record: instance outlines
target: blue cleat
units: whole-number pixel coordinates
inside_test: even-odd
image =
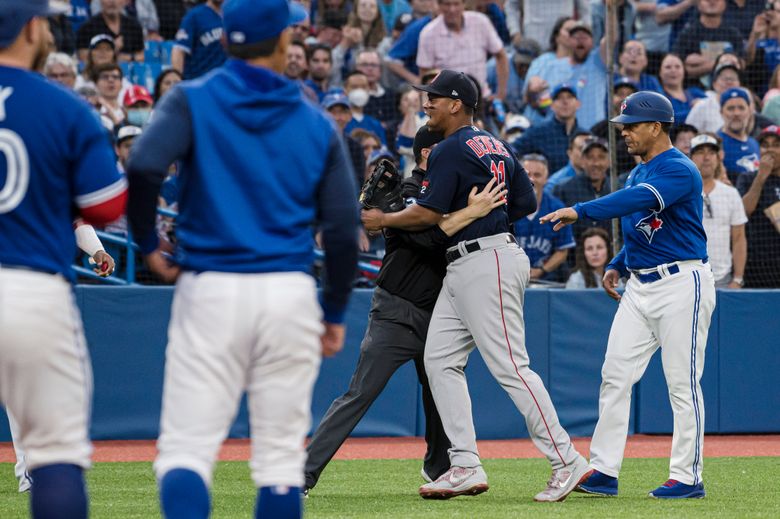
[[[618,493],[618,478],[612,477],[595,470],[594,469],[588,479],[581,483],[576,487],[575,491],[600,496],[616,496]]]
[[[688,485],[673,479],[669,479],[666,483],[649,493],[649,496],[654,498],[669,499],[702,498],[704,498],[706,494],[702,483],[695,485]]]

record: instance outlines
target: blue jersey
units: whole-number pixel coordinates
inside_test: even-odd
[[[190,9],[182,20],[180,27],[176,35],[175,45],[185,51],[188,55],[184,67],[183,75],[185,79],[197,78],[210,70],[223,64],[227,58],[222,45],[223,25],[221,15],[205,4]]]
[[[624,247],[608,266],[627,276],[627,269],[645,269],[672,262],[687,260],[707,260],[706,236],[702,222],[703,201],[701,176],[692,161],[676,148],[671,148],[655,157],[647,163],[638,164],[628,176],[624,189],[601,198],[573,206],[580,218],[599,220],[621,217]]]
[[[125,192],[125,182],[118,172],[112,149],[97,116],[84,101],[38,74],[20,69],[0,66],[0,264],[16,265],[51,273],[59,273],[71,280],[73,276],[70,266],[76,253],[73,222],[78,214],[111,201]],[[112,217],[119,217],[121,207]]]
[[[526,172],[508,146],[488,133],[473,126],[464,126],[436,146],[429,157],[427,173],[421,188],[420,205],[443,214],[451,213],[467,206],[471,188],[477,186],[481,189],[494,177],[500,182],[505,182],[509,192],[507,205],[492,210],[488,215],[473,222],[450,238],[450,246],[464,240],[470,240],[509,231],[509,223],[535,211],[536,200],[532,185]]]
[[[405,68],[415,74],[419,72],[416,62],[416,57],[419,44],[419,37],[422,31],[429,22],[433,19],[431,15],[426,15],[410,23],[403,31],[389,51],[387,56],[391,59],[402,62]]]
[[[546,215],[564,207],[563,203],[554,196],[544,193],[536,213],[517,220],[514,224],[514,232],[518,240],[518,244],[525,252],[529,259],[531,267],[540,268],[544,263],[555,251],[568,249],[576,247],[571,226],[567,226],[557,232],[553,231],[552,226],[540,223],[538,216]]]
[[[344,268],[357,260],[356,236],[359,219],[354,176],[340,133],[321,108],[304,98],[298,83],[261,68],[230,59],[227,64],[196,80],[182,83],[163,98],[152,121],[135,143],[127,168],[133,194],[128,215],[141,251],[147,255],[159,244],[154,227],[157,196],[170,164],[180,159],[178,175],[177,261],[183,269],[198,272],[210,271],[240,273],[312,272],[314,258],[312,225],[321,223],[326,251],[325,315],[328,322],[339,322],[343,317],[354,271]]]
[[[745,141],[741,141],[728,135],[721,130],[716,133],[723,139],[724,161],[724,165],[727,172],[740,174],[753,172],[758,170],[758,165],[760,158],[760,152],[758,143],[753,137],[748,137]]]

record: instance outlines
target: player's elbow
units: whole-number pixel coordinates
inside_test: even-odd
[[[125,212],[127,201],[127,190],[125,190],[111,199],[92,206],[80,208],[80,213],[84,221],[90,224],[98,226],[103,226],[116,220],[122,216]]]

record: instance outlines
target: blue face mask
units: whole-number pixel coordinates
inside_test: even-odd
[[[128,110],[127,115],[127,122],[132,125],[142,127],[147,123],[150,117],[151,113],[151,109],[147,108],[142,109],[132,109]]]

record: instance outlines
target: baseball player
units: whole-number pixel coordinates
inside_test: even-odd
[[[417,232],[385,231],[387,251],[377,279],[368,325],[361,347],[361,354],[347,392],[332,403],[315,432],[307,449],[308,456],[305,468],[306,492],[315,486],[324,468],[384,388],[391,376],[407,361],[413,360],[423,389],[423,407],[425,412],[427,449],[421,474],[428,481],[438,478],[450,467],[447,451],[450,445],[433,402],[423,364],[423,355],[428,325],[445,270],[443,248],[448,237],[503,203],[503,192],[497,184],[494,189],[487,189],[469,198],[469,205],[429,229]],[[410,179],[404,181],[403,196],[407,205],[416,202],[431,150],[444,136],[440,133],[430,131],[426,125],[417,132],[413,146],[417,166]],[[494,187],[492,179],[488,187]]]
[[[100,125],[88,106],[68,91],[34,72],[47,56],[51,37],[47,16],[60,13],[45,0],[3,0],[0,7],[0,402],[17,421],[17,443],[24,450],[27,468],[33,479],[30,506],[33,517],[86,518],[88,506],[83,471],[90,466],[91,445],[87,437],[92,383],[90,363],[78,310],[72,292],[72,262],[76,247],[72,226],[74,210],[87,222],[101,225],[117,218],[124,210],[127,188],[115,165],[113,154]]]
[[[178,278],[169,328],[158,457],[153,465],[159,482],[162,512],[166,518],[206,518],[209,514],[213,464],[237,411],[242,392],[248,393],[252,442],[251,473],[257,490],[256,517],[300,518],[305,438],[311,423],[311,397],[322,354],[332,355],[342,348],[345,331],[343,320],[357,263],[358,210],[355,198],[354,175],[339,132],[322,111],[304,98],[298,85],[282,76],[293,25],[307,16],[301,5],[283,0],[227,0],[223,14],[228,53],[233,59],[199,80],[179,84],[164,97],[151,122],[134,146],[127,166],[130,189],[129,220],[149,267],[166,279]],[[180,160],[177,267],[166,261],[154,228],[157,198],[170,164]],[[315,281],[311,276],[314,258],[312,223],[319,222],[327,258],[321,309]]]
[[[628,427],[632,386],[641,378],[653,353],[661,346],[663,366],[674,417],[674,428],[669,480],[649,494],[656,498],[697,498],[706,495],[701,479],[704,424],[704,408],[700,382],[710,320],[715,304],[714,278],[707,260],[706,237],[702,222],[702,178],[691,160],[671,145],[669,131],[674,121],[674,112],[669,99],[655,92],[641,91],[626,98],[621,108],[621,114],[610,121],[621,125],[629,153],[640,157],[642,162],[629,173],[624,189],[599,199],[554,211],[541,218],[541,222],[553,222],[557,230],[582,218],[603,220],[620,217],[625,245],[608,266],[603,281],[604,290],[620,304],[611,328],[602,375],[599,405],[599,419],[592,439],[590,464],[594,471],[577,489],[591,494],[616,495]],[[620,278],[630,276],[622,299],[616,290]]]
[[[416,88],[429,93],[424,108],[430,119],[427,126],[444,133],[445,139],[432,152],[418,202],[398,213],[382,214],[373,210],[363,212],[364,224],[369,231],[385,227],[407,229],[438,223],[444,215],[465,207],[472,186],[483,186],[493,177],[508,187],[507,204],[474,221],[449,239],[447,253],[447,272],[435,306],[427,337],[424,360],[433,396],[452,447],[450,451],[451,468],[435,481],[421,486],[421,497],[444,499],[460,495],[475,495],[488,490],[487,478],[478,455],[467,384],[463,370],[469,355],[476,345],[494,377],[508,393],[524,417],[533,442],[551,462],[554,469],[547,488],[535,496],[536,501],[559,501],[564,499],[587,473],[588,463],[574,448],[567,433],[561,426],[551,400],[539,376],[530,369],[525,343],[522,300],[530,275],[530,262],[511,234],[509,223],[536,211],[536,196],[528,176],[506,144],[473,126],[473,115],[477,100],[477,89],[465,74],[445,69],[429,85]]]
[[[79,218],[74,222],[77,247],[89,255],[90,263],[94,265],[93,271],[101,277],[109,277],[115,269],[115,261],[105,250],[93,227]],[[28,492],[32,485],[32,480],[26,465],[25,454],[17,439],[19,435],[19,427],[13,416],[7,413],[16,460],[14,472],[18,482],[18,489],[20,493]]]

